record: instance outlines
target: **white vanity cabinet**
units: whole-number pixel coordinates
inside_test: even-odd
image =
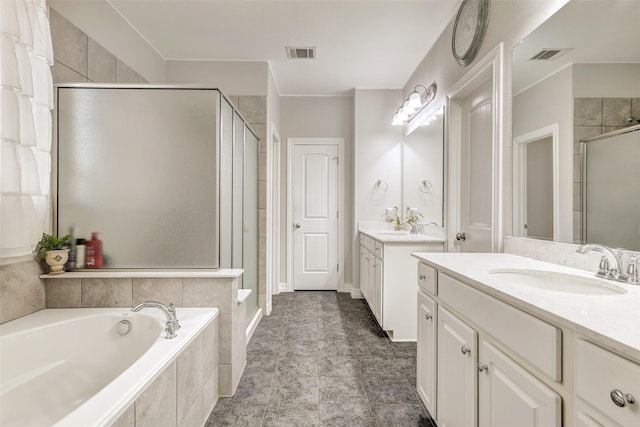
[[[640,426],[640,371],[640,365],[621,357],[614,353],[583,339],[576,339],[575,350],[575,417],[577,426]]]
[[[414,252],[443,252],[443,242],[420,241],[421,236],[403,235],[395,235],[384,241],[382,236],[379,240],[360,232],[360,289],[371,310],[382,329],[386,331],[392,341],[416,341],[417,333],[417,316],[415,308],[417,303],[417,287],[416,260],[410,255]]]
[[[467,427],[471,426],[490,427],[562,427],[562,401],[560,396],[542,380],[523,367],[527,366],[543,373],[546,381],[562,381],[562,337],[560,329],[476,289],[421,262],[418,266],[418,369],[417,392],[440,427]],[[431,321],[437,317],[437,335],[432,331]],[[432,371],[433,363],[437,364],[437,372]],[[500,349],[509,349],[510,356]]]

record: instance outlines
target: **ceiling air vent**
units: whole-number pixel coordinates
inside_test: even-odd
[[[556,59],[572,49],[566,48],[564,49],[544,49],[539,52],[529,59],[531,60],[547,60]]]
[[[287,55],[288,59],[316,59],[316,47],[286,47]]]

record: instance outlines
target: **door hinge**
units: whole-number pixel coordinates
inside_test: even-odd
[[[339,272],[339,264],[337,264],[337,266],[336,271]]]
[[[339,218],[339,211],[337,211],[336,214],[336,218]]]

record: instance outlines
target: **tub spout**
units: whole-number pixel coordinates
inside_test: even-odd
[[[168,307],[163,304],[159,302],[153,301],[147,301],[139,304],[135,306],[130,310],[133,312],[137,312],[145,308],[156,308],[160,310],[165,314],[166,318],[166,339],[171,339],[177,336],[176,332],[180,327],[178,320],[177,320],[175,307],[172,302]]]

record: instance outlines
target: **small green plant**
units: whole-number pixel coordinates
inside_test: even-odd
[[[413,224],[419,222],[422,217],[423,219],[423,215],[415,208],[407,207],[406,210],[406,223],[411,224]]]
[[[44,233],[40,241],[36,246],[36,250],[40,258],[44,259],[46,253],[50,251],[60,250],[65,249],[65,245],[67,245],[72,237],[68,234],[60,238]]]

